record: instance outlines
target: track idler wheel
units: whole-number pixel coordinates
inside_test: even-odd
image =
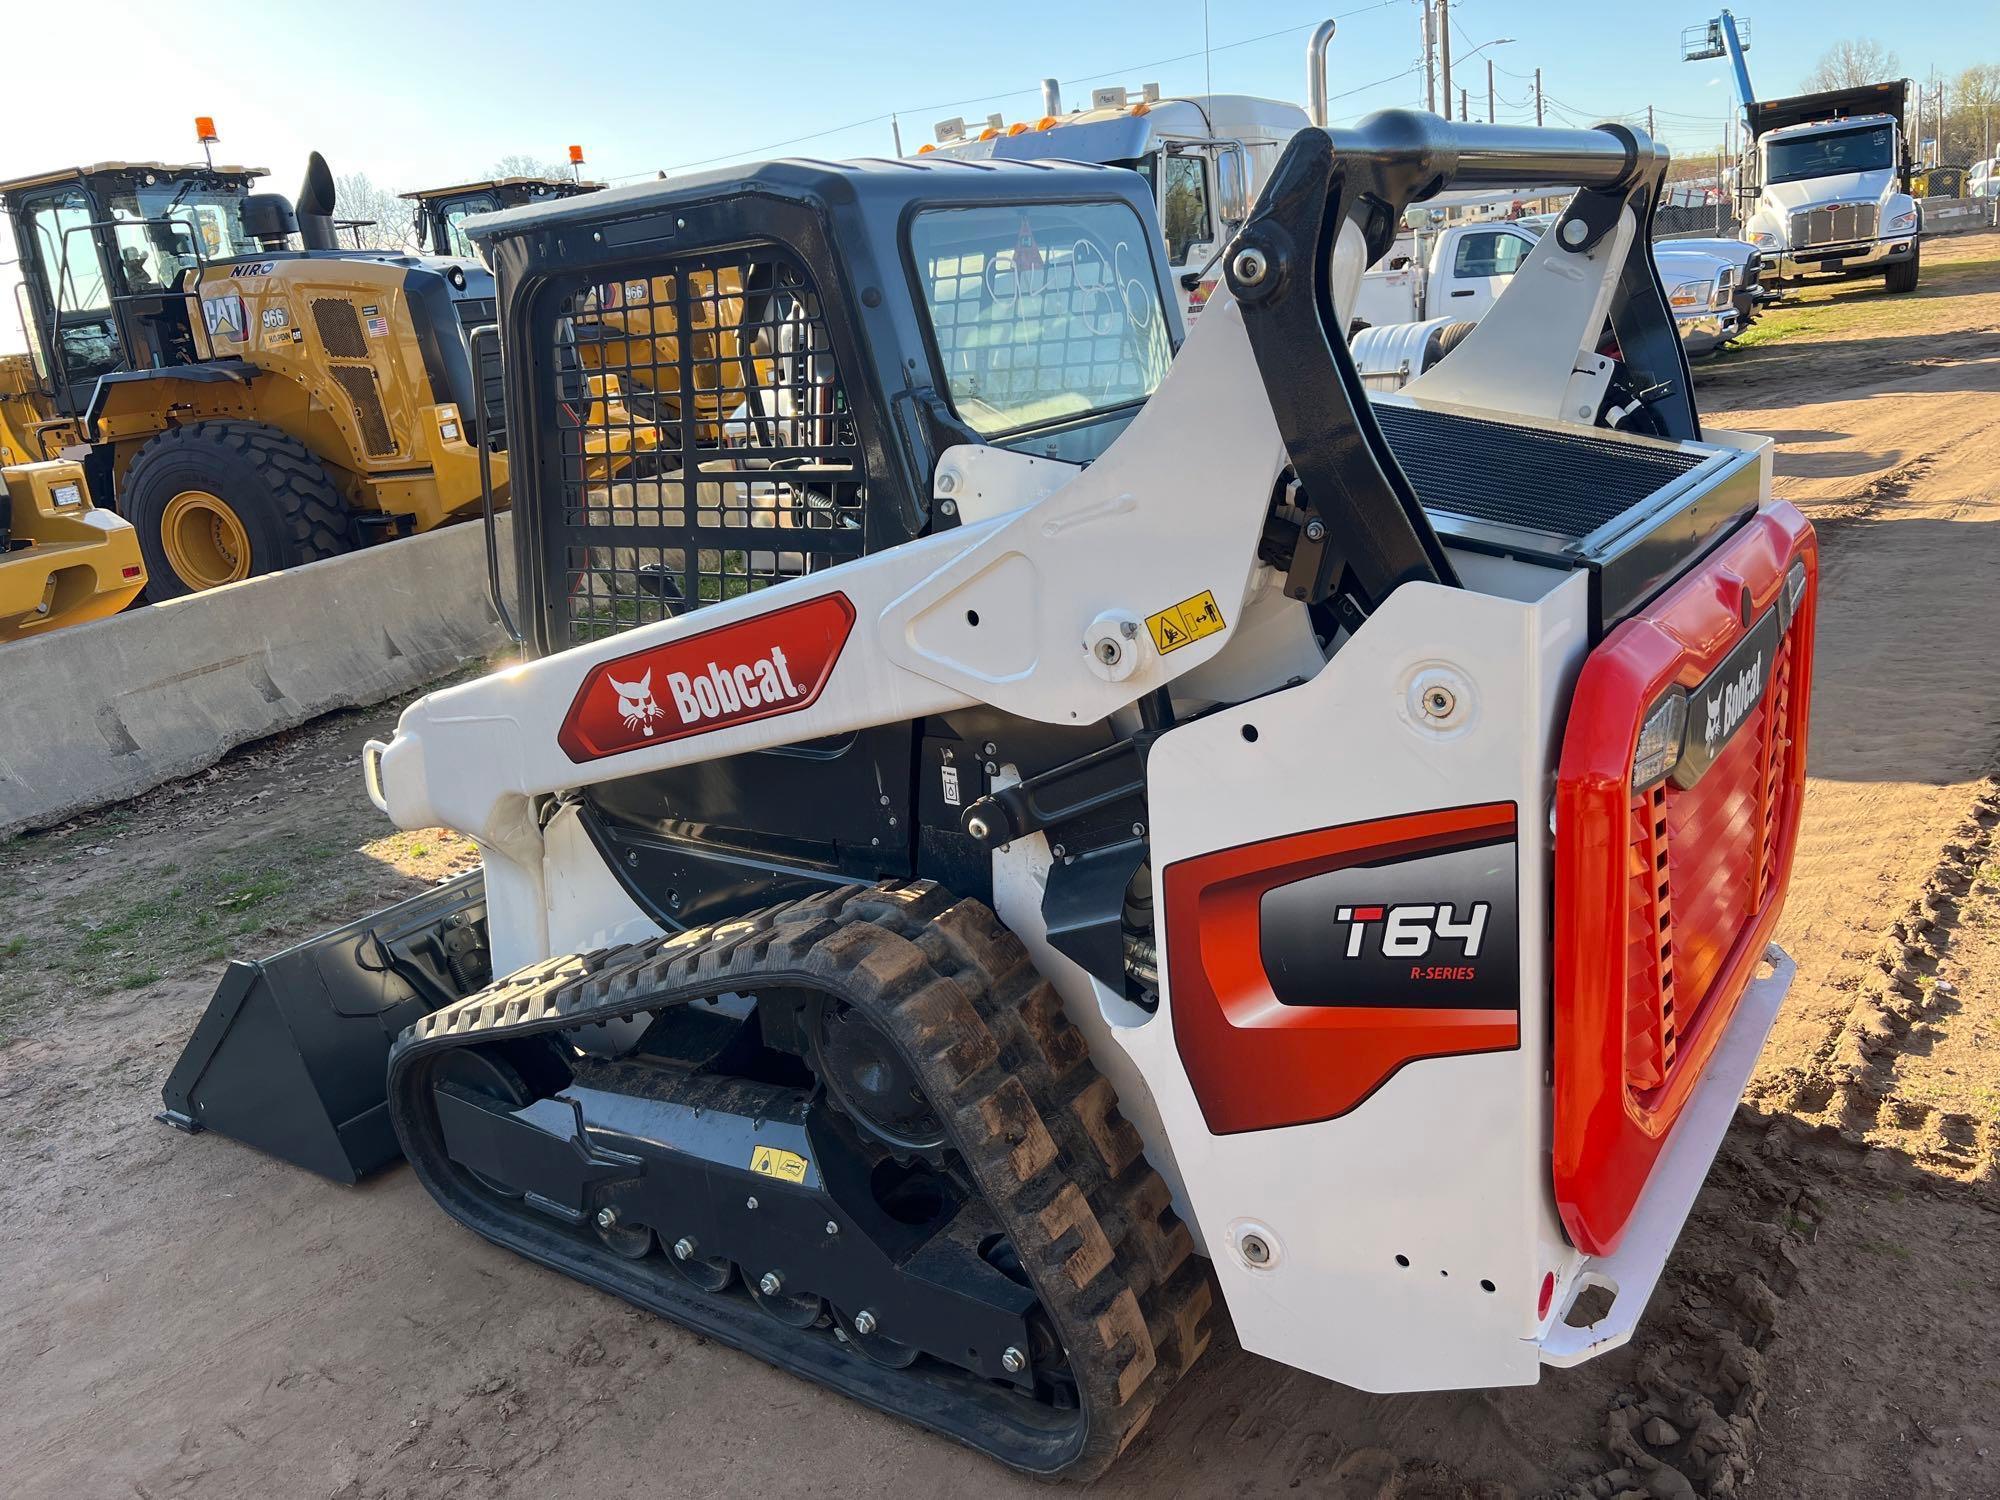
[[[745,1282],[753,1300],[761,1311],[783,1325],[800,1330],[815,1327],[825,1315],[827,1305],[818,1294],[794,1292],[784,1286],[782,1273],[770,1270],[753,1279],[746,1273]]]
[[[613,1252],[632,1260],[643,1260],[650,1254],[654,1243],[654,1233],[647,1225],[624,1222],[616,1209],[608,1207],[599,1211],[594,1220],[594,1227],[600,1241]]]
[[[878,1365],[892,1369],[904,1369],[913,1365],[919,1356],[918,1350],[889,1338],[880,1333],[875,1314],[865,1309],[851,1317],[837,1310],[834,1314],[836,1325],[847,1344]]]
[[[735,1276],[735,1264],[725,1257],[703,1257],[693,1241],[683,1238],[670,1247],[668,1258],[675,1270],[702,1292],[719,1293],[728,1288]]]

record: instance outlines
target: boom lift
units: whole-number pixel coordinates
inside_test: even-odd
[[[136,526],[156,600],[331,556],[372,541],[429,529],[476,512],[483,498],[475,421],[498,443],[499,387],[494,376],[488,413],[470,355],[468,329],[492,318],[492,277],[480,266],[336,247],[333,177],[315,153],[297,203],[254,190],[260,168],[115,162],[47,172],[0,183],[0,198],[22,260],[21,316],[35,372],[21,399],[0,404],[0,444],[28,459],[79,458],[93,492]],[[504,496],[505,455],[492,451],[488,467]]]
[[[1770,491],[1769,440],[1703,427],[1646,238],[1667,157],[1629,128],[1533,131],[1398,112],[1294,136],[1225,258],[1225,280],[1183,346],[1150,192],[1133,172],[1064,163],[775,162],[523,208],[467,227],[498,272],[524,613],[535,660],[419,700],[363,758],[368,795],[401,827],[451,826],[479,841],[485,873],[229,978],[168,1082],[169,1117],[221,1127],[345,1177],[402,1152],[445,1211],[498,1244],[1034,1473],[1085,1478],[1109,1465],[1206,1345],[1222,1300],[1247,1349],[1376,1392],[1528,1383],[1631,1338],[1791,977],[1771,946],[1799,829],[1818,571],[1812,530]],[[1360,277],[1412,204],[1447,189],[1558,183],[1579,191],[1454,357],[1391,396],[1366,392],[1342,336]],[[728,442],[706,423],[659,420],[649,504],[614,520],[592,475],[573,371],[593,346],[601,368],[677,393],[758,387]],[[650,303],[652,338],[605,340],[602,325]],[[1585,1287],[1609,1289],[1607,1312],[1569,1316]]]

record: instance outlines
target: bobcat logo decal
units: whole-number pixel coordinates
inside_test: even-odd
[[[622,682],[614,678],[607,677],[608,684],[618,693],[618,711],[627,729],[639,730],[647,737],[653,737],[652,721],[662,716],[663,711],[653,696],[651,688],[652,672],[650,668],[636,682]]]
[[[1710,698],[1707,707],[1707,714],[1704,736],[1705,745],[1712,758],[1716,750],[1722,733],[1723,696],[1718,694]]]

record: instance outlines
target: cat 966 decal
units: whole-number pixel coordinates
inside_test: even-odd
[[[1168,866],[1163,875],[1168,968],[1176,1044],[1209,1128],[1219,1134],[1324,1120],[1350,1111],[1404,1065],[1426,1058],[1508,1050],[1520,1045],[1516,806],[1509,802],[1429,811],[1326,828],[1205,854]]]
[[[558,744],[573,761],[582,762],[803,709],[818,700],[856,619],[850,600],[838,592],[628,654],[596,666],[587,674],[558,732]]]

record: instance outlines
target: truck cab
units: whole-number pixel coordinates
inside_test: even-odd
[[[1140,172],[1153,192],[1167,249],[1170,275],[1185,320],[1192,321],[1221,276],[1217,255],[1245,216],[1252,193],[1267,178],[1287,140],[1310,123],[1304,110],[1292,103],[1246,95],[1218,95],[1189,98],[1162,97],[1154,84],[1134,93],[1120,87],[1095,90],[1089,108],[1064,114],[1045,84],[1045,107],[1054,104],[1038,121],[1007,123],[997,114],[976,128],[957,118],[938,123],[935,142],[921,147],[918,154],[968,160],[1060,159],[1120,166]]]
[[[1760,185],[1744,233],[1760,252],[1764,278],[1772,282],[1882,276],[1891,292],[1913,291],[1919,278],[1921,209],[1910,191],[1909,146],[1903,130],[1904,82],[1895,82],[1752,103],[1746,111],[1756,143],[1754,159]]]

